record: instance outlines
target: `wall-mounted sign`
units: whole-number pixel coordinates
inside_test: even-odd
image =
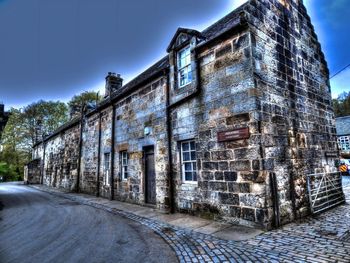
[[[328,157],[334,157],[335,158],[339,156],[338,153],[339,152],[325,152],[325,156]]]
[[[248,139],[250,137],[249,128],[247,127],[243,128],[239,128],[226,131],[222,131],[217,133],[217,136],[218,142],[231,141],[244,139]]]

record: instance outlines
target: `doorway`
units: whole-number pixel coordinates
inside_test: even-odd
[[[149,204],[156,204],[156,188],[155,171],[154,150],[154,146],[149,146],[144,148],[145,169],[145,202]]]

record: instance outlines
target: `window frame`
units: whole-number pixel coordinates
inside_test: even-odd
[[[350,136],[339,136],[337,139],[340,151],[342,151],[346,152],[350,151]]]
[[[104,153],[103,172],[104,170],[103,185],[108,186],[110,185],[110,179],[111,159],[111,155],[109,151],[108,153]]]
[[[197,157],[196,142],[193,138],[189,140],[181,141],[180,144],[180,159],[181,169],[182,181],[183,183],[192,184],[197,184],[198,182],[198,176],[197,161]],[[186,172],[191,172],[192,174],[192,180],[186,180]],[[184,153],[189,153],[189,157],[190,159],[185,161],[184,158]],[[191,164],[191,170],[186,170],[186,166],[187,162]],[[188,143],[188,150],[184,150],[182,146],[186,143]],[[191,154],[193,151],[195,154],[194,159],[192,159],[192,155]],[[194,144],[194,150],[191,146],[191,142],[195,143]],[[195,176],[195,181],[193,177],[193,175],[194,171],[196,173]],[[195,164],[195,169],[193,168],[194,166]]]
[[[177,86],[178,88],[182,88],[192,83],[192,73],[191,56],[191,52],[190,45],[188,45],[178,51],[177,54],[177,60],[176,64],[177,70],[177,80],[178,84]],[[187,77],[186,79],[185,77],[185,82],[182,86],[181,83],[181,71],[184,70]],[[183,59],[185,61],[185,65],[181,65],[181,55],[184,51],[185,55]],[[189,59],[188,64],[186,64],[186,60]],[[190,80],[189,81],[189,76],[191,76]],[[187,52],[188,50],[188,54]]]
[[[127,151],[121,151],[120,154],[120,166],[121,178],[123,181],[127,180],[128,176],[128,169],[129,159],[129,155]],[[126,160],[126,163],[124,163],[124,160]]]

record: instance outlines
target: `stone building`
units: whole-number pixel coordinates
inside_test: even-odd
[[[0,103],[0,142],[1,140],[1,136],[4,129],[7,123],[9,116],[9,112],[6,112],[4,106],[4,104]]]
[[[72,120],[33,148],[33,159],[40,158],[42,184],[143,205],[151,205],[165,212],[178,211],[260,227],[268,228],[289,222],[310,213],[306,182],[306,175],[326,171],[336,171],[337,143],[327,64],[309,17],[301,0],[251,0],[201,32],[193,29],[180,28],[176,31],[167,48],[167,55],[124,86],[120,76],[110,72],[106,78],[106,95],[104,100],[95,108]]]
[[[343,116],[345,117],[340,117],[336,118],[336,126],[338,141],[339,148],[341,156],[345,158],[350,158],[350,116]]]

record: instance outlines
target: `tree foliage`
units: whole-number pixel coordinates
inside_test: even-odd
[[[94,106],[102,99],[100,95],[99,94],[92,91],[85,91],[77,95],[74,95],[72,98],[68,103],[69,108],[71,117],[75,116],[78,113],[80,113],[83,106],[84,105],[89,105]]]
[[[37,141],[42,139],[42,135],[47,135],[55,131],[58,127],[62,125],[68,121],[68,109],[65,103],[61,102],[47,101],[40,100],[25,107],[22,112],[23,124],[25,128],[26,132],[25,136],[29,141],[29,145],[33,146]]]
[[[40,100],[27,106],[20,110],[12,108],[10,111],[10,116],[2,135],[0,158],[2,170],[8,173],[8,177],[4,177],[7,181],[11,177],[14,181],[22,177],[24,164],[30,161],[32,148],[35,143],[42,140],[43,136],[51,133],[68,120],[68,109],[66,104],[61,102],[45,101]]]
[[[52,133],[60,126],[69,120],[68,105],[71,111],[73,108],[76,112],[80,112],[82,105],[94,106],[102,99],[96,92],[86,91],[78,95],[73,96],[71,100],[67,104],[57,101],[45,101],[41,100],[31,104],[21,109],[12,108],[10,111],[10,116],[2,135],[0,150],[0,178],[7,181],[23,179],[23,166],[31,160],[31,154],[33,145],[37,142],[41,141],[43,137]]]
[[[340,94],[337,99],[333,99],[333,104],[335,116],[338,117],[346,116],[350,115],[350,92],[344,92]]]

